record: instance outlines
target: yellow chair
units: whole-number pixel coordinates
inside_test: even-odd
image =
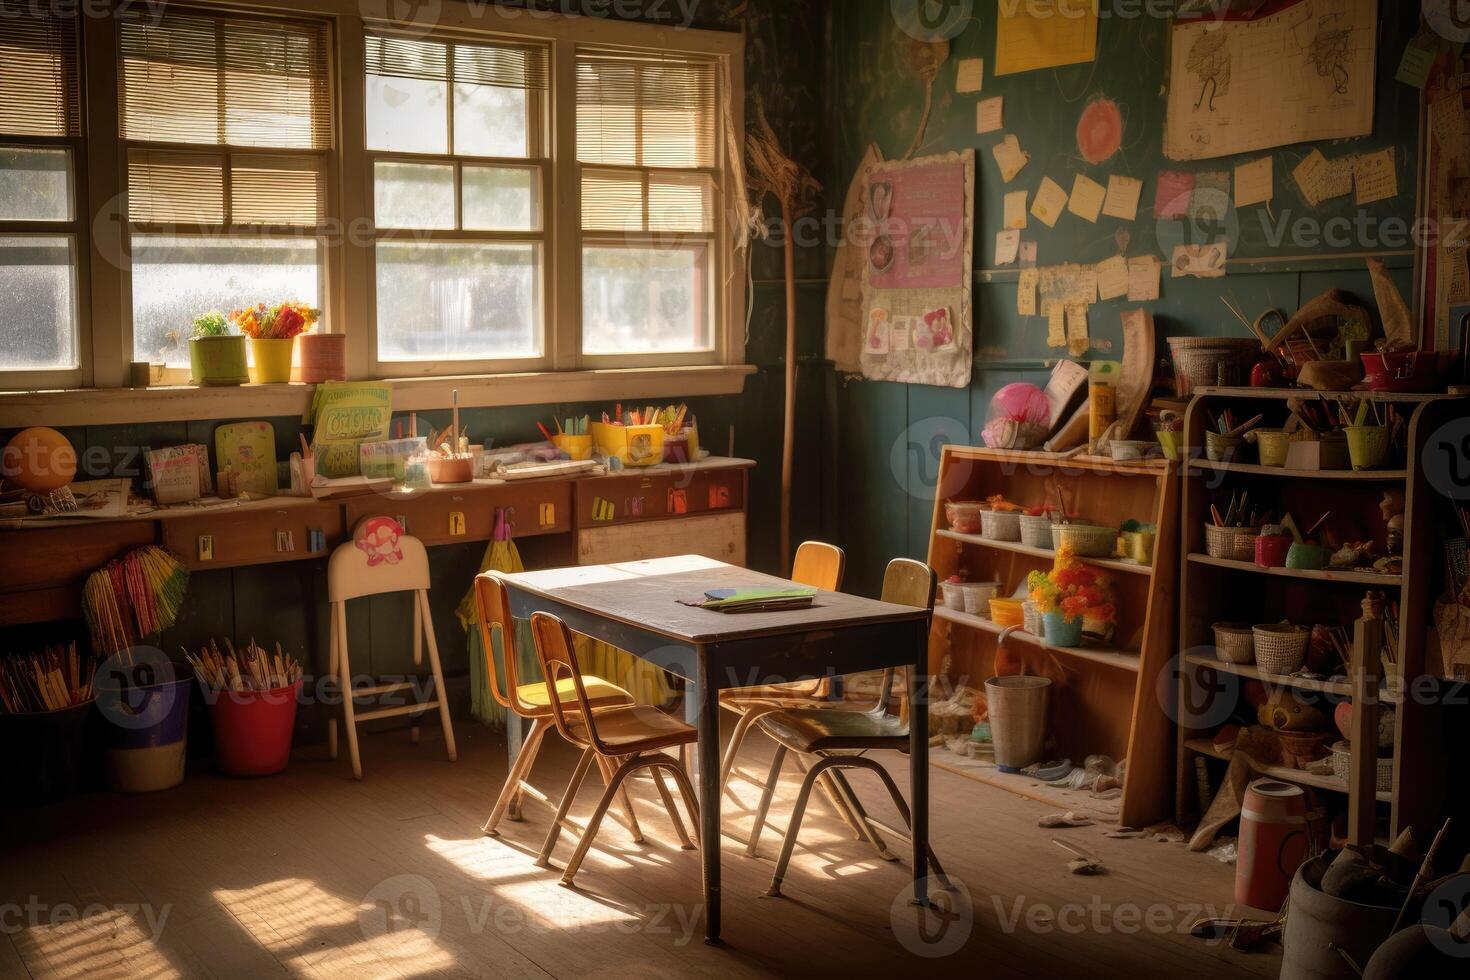
[[[654,707],[629,703],[597,707],[592,703],[586,678],[582,675],[569,628],[556,616],[539,612],[532,615],[532,633],[549,689],[555,692],[550,704],[555,723],[562,736],[583,751],[540,851],[536,864],[547,868],[562,828],[577,830],[567,816],[593,759],[615,768],[559,883],[570,887],[610,805],[629,774],[648,769],[684,849],[694,848],[662,776],[667,772],[673,776],[697,836],[699,814],[693,787],[682,762],[662,750],[690,745],[697,740],[697,729]]]
[[[877,761],[861,753],[877,750],[908,752],[910,744],[907,710],[907,683],[902,683],[896,705],[893,692],[897,670],[884,670],[879,700],[870,711],[840,711],[816,708],[786,708],[764,714],[757,723],[778,745],[761,799],[748,850],[754,854],[787,753],[817,757],[818,761],[806,771],[767,896],[779,896],[781,883],[790,860],[813,785],[827,773],[838,781],[848,802],[880,856],[891,859],[879,835],[880,830],[902,840],[911,841],[910,834],[878,822],[867,814],[840,770],[854,768],[868,769],[880,778],[906,826],[911,828],[910,810],[889,773]],[[882,601],[932,610],[937,576],[926,564],[909,559],[894,559],[885,570]],[[946,889],[949,883],[931,848],[928,859]],[[898,707],[896,716],[889,710]]]
[[[521,803],[528,798],[554,810],[555,804],[528,782],[529,776],[546,734],[553,726],[553,698],[546,682],[519,683],[514,621],[510,611],[507,592],[497,572],[489,571],[478,575],[474,583],[479,625],[489,687],[496,701],[509,711],[532,723],[493,808],[482,829],[487,835],[494,835],[498,824],[503,818],[519,819]],[[584,677],[586,695],[593,706],[630,705],[635,701],[626,690],[598,676]],[[624,812],[623,821],[638,842],[644,839],[625,790],[619,802]],[[497,632],[501,639],[506,687],[502,691],[496,669],[492,639]],[[573,686],[568,679],[557,682],[557,696],[571,696]],[[600,764],[604,779],[611,778],[612,767]]]

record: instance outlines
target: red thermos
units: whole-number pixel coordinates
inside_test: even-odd
[[[1277,910],[1284,904],[1295,871],[1305,859],[1308,845],[1305,795],[1300,787],[1274,779],[1260,779],[1249,785],[1244,797],[1240,822],[1235,888],[1235,902],[1267,911]]]

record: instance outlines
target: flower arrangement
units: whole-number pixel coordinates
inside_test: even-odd
[[[291,339],[311,329],[320,317],[320,311],[298,301],[288,301],[269,307],[264,303],[232,311],[228,319],[244,334],[253,339]]]
[[[1027,581],[1030,597],[1043,615],[1054,612],[1061,614],[1067,620],[1081,618],[1091,623],[1110,624],[1116,619],[1116,609],[1112,601],[1111,579],[1106,575],[1077,559],[1072,548],[1064,544],[1057,552],[1052,570],[1048,572],[1034,571],[1029,574]]]
[[[192,338],[195,339],[225,336],[229,334],[229,323],[223,313],[217,310],[214,310],[201,314],[194,319]]]

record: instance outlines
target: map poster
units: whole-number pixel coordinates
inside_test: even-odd
[[[1369,135],[1373,128],[1377,0],[1297,0],[1276,12],[1246,20],[1177,18],[1172,31],[1164,154],[1173,160],[1201,160],[1299,143]]]

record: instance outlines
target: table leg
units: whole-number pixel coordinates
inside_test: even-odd
[[[699,660],[698,679],[692,690],[686,687],[686,715],[691,712],[696,716],[692,720],[698,731],[697,756],[700,799],[700,845],[703,870],[706,929],[705,942],[712,945],[720,943],[720,910],[721,884],[720,880],[721,822],[720,758],[718,690],[709,677],[705,658],[702,654]]]
[[[910,676],[910,741],[912,832],[913,856],[914,904],[927,905],[927,859],[929,848],[929,818],[928,705],[929,687],[927,671],[927,624],[919,624],[915,641],[915,655]]]

